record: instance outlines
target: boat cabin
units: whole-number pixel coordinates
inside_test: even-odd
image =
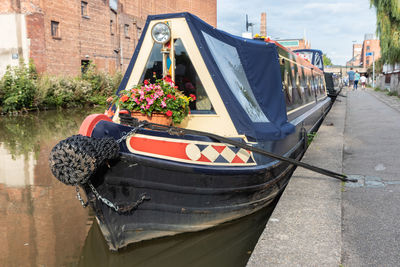
[[[294,132],[295,125],[288,121],[288,112],[293,111],[304,105],[316,104],[318,98],[326,96],[323,74],[308,62],[287,51],[281,52],[282,48],[271,42],[264,42],[242,38],[216,29],[189,13],[170,14],[149,16],[143,32],[117,94],[122,90],[128,89],[147,80],[169,76],[185,95],[195,94],[197,99],[191,105],[190,115],[178,126],[186,128],[209,132],[231,137],[240,137],[246,141],[257,140],[278,140]],[[118,114],[112,119],[118,122]]]
[[[295,50],[293,51],[295,54],[300,56],[306,59],[313,65],[317,67],[321,70],[324,71],[323,56],[323,55],[322,51],[314,49],[298,49],[300,50]]]

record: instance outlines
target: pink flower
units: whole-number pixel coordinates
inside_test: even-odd
[[[108,97],[110,98],[106,98],[108,99],[105,101],[109,103],[113,101],[113,97]]]
[[[146,98],[146,102],[147,100],[148,105],[152,105],[154,103],[154,99],[148,98]]]
[[[161,101],[161,107],[165,108],[166,107],[166,103],[163,101]]]

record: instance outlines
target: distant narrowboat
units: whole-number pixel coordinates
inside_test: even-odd
[[[190,104],[190,114],[177,126],[207,134],[179,133],[169,127],[151,127],[141,124],[114,106],[114,115],[94,114],[85,119],[79,133],[90,138],[112,138],[119,141],[119,156],[98,167],[89,180],[79,184],[84,190],[110,249],[116,250],[134,242],[205,229],[252,213],[271,203],[285,188],[295,167],[291,164],[263,156],[214,138],[212,134],[255,147],[292,159],[300,159],[307,147],[307,134],[316,130],[330,108],[331,100],[327,95],[323,72],[319,67],[272,41],[268,42],[237,37],[214,28],[188,12],[149,16],[134,54],[116,95],[146,81],[167,76],[187,95],[194,94],[197,99]],[[131,209],[119,210],[117,203],[130,205]],[[186,82],[191,82],[190,91],[183,87]],[[54,174],[55,164],[60,161],[51,158]]]

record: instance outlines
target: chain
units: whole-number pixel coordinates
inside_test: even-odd
[[[92,184],[89,182],[88,184],[94,194],[95,194],[96,198],[100,200],[109,207],[115,210],[116,212],[121,213],[125,213],[131,211],[135,209],[146,200],[150,200],[150,196],[149,198],[146,193],[141,194],[136,202],[130,205],[122,206],[120,206],[116,204],[114,204],[109,200],[101,196]]]
[[[123,134],[123,136],[115,142],[117,142],[117,144],[119,144],[124,140],[128,138],[128,136],[136,132],[137,132],[137,130],[145,125],[145,123],[139,123],[139,125],[138,125],[128,132],[129,133]]]
[[[102,197],[90,182],[88,182],[88,184],[94,194],[95,194],[96,198],[100,200],[105,204],[116,211],[117,212],[119,212],[120,209],[118,205],[114,205],[112,202],[107,199]]]
[[[87,207],[89,203],[87,200],[86,204],[81,196],[79,189],[79,186],[76,184],[75,186],[77,194],[77,196],[76,196],[79,201],[80,201],[81,205],[85,208]]]
[[[120,212],[127,212],[132,210],[135,209],[146,200],[151,198],[146,196],[146,193],[142,194],[139,198],[133,205],[129,205],[125,207],[121,207],[116,204],[113,203],[109,200],[101,196],[92,184],[92,183],[88,182],[88,184],[90,188],[96,197],[96,198],[100,200],[109,207],[119,213]],[[123,140],[127,139],[130,134],[136,133],[138,129],[144,126],[146,124],[141,122],[135,127],[127,133],[123,132],[123,133],[122,137],[115,141],[119,145]],[[80,201],[81,205],[85,208],[87,207],[89,203],[88,201],[85,203],[81,196],[80,192],[79,191],[79,186],[76,184],[77,199]]]

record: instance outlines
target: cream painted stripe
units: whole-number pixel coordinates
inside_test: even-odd
[[[313,102],[311,102],[302,106],[299,107],[295,109],[288,112],[287,114],[289,115],[295,112],[308,106],[312,104],[315,104],[314,100]],[[327,96],[325,96],[318,98],[317,101],[321,101],[327,98]]]
[[[311,102],[302,106],[299,107],[295,109],[288,112],[287,114],[289,115],[295,112],[308,106],[312,104],[315,104],[315,101],[314,101],[312,102]]]
[[[296,125],[303,121],[304,118],[312,114],[313,113],[328,101],[330,101],[326,99],[325,101],[321,102],[320,102],[314,107],[306,112],[300,116],[289,122],[292,123],[290,124]]]

